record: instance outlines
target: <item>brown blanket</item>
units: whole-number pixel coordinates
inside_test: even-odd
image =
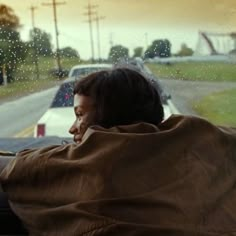
[[[2,172],[0,178],[3,188],[8,194],[12,208],[21,219],[32,235],[66,236],[71,235],[110,235],[115,236],[122,235],[143,236],[158,235],[232,235],[236,234],[236,129],[216,127],[204,120],[195,117],[173,116],[157,127],[146,123],[137,124],[106,129],[94,126],[87,130],[83,143],[65,145],[22,151]]]

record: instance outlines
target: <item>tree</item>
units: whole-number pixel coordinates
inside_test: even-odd
[[[129,57],[129,52],[128,48],[125,47],[121,45],[117,45],[112,47],[111,48],[109,54],[109,61],[114,62],[112,63],[116,63],[120,61],[121,60],[127,60]]]
[[[135,48],[134,49],[134,53],[133,57],[142,57],[143,51],[143,47],[137,47]]]
[[[31,47],[35,49],[38,56],[39,55],[44,56],[48,56],[52,55],[52,48],[51,39],[51,35],[44,31],[39,28],[35,28],[31,30],[30,31],[30,38],[29,47]]]
[[[3,81],[3,68],[5,69],[7,77],[8,82],[11,82],[13,79],[13,73],[15,70],[19,62],[21,62],[25,59],[26,55],[26,44],[21,41],[19,33],[17,30],[20,27],[19,18],[15,15],[13,9],[3,4],[0,4],[0,85]]]
[[[187,44],[183,43],[181,44],[181,48],[176,55],[179,56],[192,56],[194,52],[192,49],[187,46]]]
[[[7,6],[3,4],[0,4],[0,24],[1,28],[5,27],[13,30],[17,30],[19,27],[20,26],[19,19],[14,13],[13,9],[12,8]]]
[[[151,47],[150,45],[146,51],[145,50],[144,57],[146,58],[163,57],[170,57],[171,55],[171,44],[169,40],[167,39],[160,39],[153,41]]]
[[[78,58],[79,58],[79,54],[77,50],[72,48],[73,47],[63,47],[65,48],[61,48],[59,51],[60,55],[64,57],[68,57],[73,58],[71,57]]]

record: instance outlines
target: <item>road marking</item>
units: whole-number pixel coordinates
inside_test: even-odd
[[[174,114],[181,114],[179,111],[172,102],[172,101],[168,99],[167,102],[170,109],[173,115]]]
[[[15,138],[24,137],[32,137],[33,135],[35,125],[33,125],[21,131],[15,135],[14,136]]]

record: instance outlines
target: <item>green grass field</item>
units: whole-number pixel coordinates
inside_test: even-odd
[[[58,80],[47,79],[44,79],[40,80],[25,80],[25,81],[8,84],[7,86],[0,86],[0,99],[15,98],[32,93],[44,90],[54,86],[60,83]]]
[[[14,75],[17,81],[24,80],[29,80],[34,79],[36,78],[35,67],[31,60],[27,60],[26,63],[19,65]],[[55,58],[51,57],[40,57],[38,63],[39,67],[40,79],[52,79],[52,78],[49,73],[50,70],[56,67],[56,62]],[[71,69],[74,65],[80,64],[82,62],[77,58],[61,58],[61,64],[63,69],[67,69],[67,70]]]
[[[216,124],[227,125],[231,126],[236,127],[236,89],[232,89],[232,90],[223,91],[223,92],[214,93],[210,95],[205,97],[198,102],[197,103],[193,103],[193,108],[201,115],[208,118],[211,121]]]
[[[56,64],[55,58],[49,57],[40,57],[39,60],[39,65],[40,79],[36,80],[35,66],[29,58],[26,63],[19,65],[14,75],[15,81],[11,83],[6,86],[0,86],[0,99],[6,99],[14,97],[19,97],[31,93],[43,90],[54,86],[60,83],[60,79],[53,77],[49,74],[49,70],[53,69]],[[71,69],[75,65],[82,63],[78,58],[61,58],[61,62],[63,69]]]
[[[167,78],[185,80],[211,81],[236,81],[236,64],[223,63],[215,62],[185,62],[181,63],[178,63],[170,65],[148,63],[146,64],[157,77],[163,78]]]

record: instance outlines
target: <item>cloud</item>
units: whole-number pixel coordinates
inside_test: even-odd
[[[122,25],[127,26],[127,25],[157,28],[162,27],[209,27],[222,28],[222,26],[226,26],[229,28],[235,29],[236,15],[236,7],[235,0],[155,0],[90,0],[91,4],[97,6],[93,9],[101,16],[105,16],[104,25],[113,27]],[[58,6],[57,10],[58,14],[58,20],[60,24],[84,25],[87,18],[84,14],[86,11],[86,7],[89,1],[81,0],[67,0],[65,5]],[[24,4],[18,0],[6,0],[5,3],[11,5],[17,14],[24,18],[28,17],[28,21],[30,24],[30,15],[29,8],[32,4],[38,6],[38,10],[36,12],[36,20],[41,21],[48,21],[53,10],[40,4],[43,2],[52,2],[49,0],[24,0]]]
[[[143,26],[148,24],[154,27],[159,27],[168,26],[172,27],[195,26],[204,26],[208,25],[217,26],[217,25],[221,26],[226,24],[235,25],[236,17],[236,7],[235,0],[164,0],[120,0],[118,5],[116,0],[101,0],[99,1],[101,13],[107,16],[108,24],[129,24]]]

